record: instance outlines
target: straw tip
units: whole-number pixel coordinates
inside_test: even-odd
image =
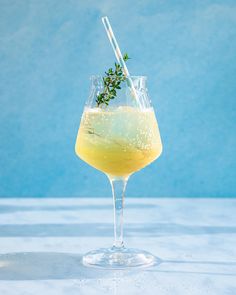
[[[101,19],[102,19],[103,22],[105,20],[109,18],[107,16],[103,16]]]

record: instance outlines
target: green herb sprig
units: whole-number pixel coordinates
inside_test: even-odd
[[[98,107],[103,104],[108,105],[110,100],[115,98],[117,94],[117,90],[121,89],[121,83],[126,80],[126,76],[124,75],[122,66],[119,64],[115,63],[115,69],[109,68],[107,72],[105,72],[105,77],[101,78],[103,79],[103,85],[104,89],[103,92],[99,93],[97,96],[96,102]],[[125,53],[123,57],[124,61],[126,61],[131,58],[129,58],[127,53]]]

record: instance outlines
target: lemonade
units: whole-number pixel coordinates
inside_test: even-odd
[[[97,169],[109,175],[123,177],[127,176],[144,167],[153,161],[161,154],[162,146],[158,127],[155,114],[152,108],[140,109],[129,106],[122,106],[106,110],[99,108],[86,108],[83,114],[76,142],[75,150],[77,155],[86,162]]]

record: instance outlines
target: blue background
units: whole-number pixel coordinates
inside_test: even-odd
[[[131,177],[126,194],[135,197],[236,197],[236,159],[235,155],[236,137],[236,2],[228,0],[220,1],[205,0],[201,1],[182,0],[178,1],[129,1],[125,0],[113,1],[56,1],[52,0],[36,1],[0,0],[0,72],[0,197],[26,196],[45,197],[76,196],[110,196],[110,188],[106,177],[77,158],[74,153],[74,145],[82,111],[89,89],[89,75],[94,74],[102,74],[115,60],[101,21],[101,16],[108,15],[122,50],[127,51],[132,58],[129,62],[130,72],[134,75],[147,75],[149,92],[156,111],[164,147],[163,154],[157,161]]]

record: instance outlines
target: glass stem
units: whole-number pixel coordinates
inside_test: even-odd
[[[113,247],[118,248],[122,248],[124,247],[123,238],[123,215],[124,199],[124,195],[128,178],[113,178],[109,176],[109,179],[111,184],[113,197],[114,215],[114,242]]]

